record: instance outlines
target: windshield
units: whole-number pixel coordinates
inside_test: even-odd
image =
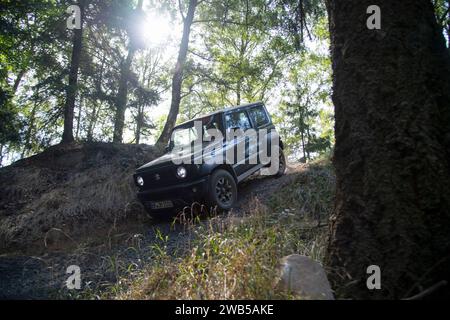
[[[196,140],[199,135],[197,131],[196,127],[191,127],[189,128],[179,128],[175,130],[174,131],[172,135],[173,147],[179,147],[188,146],[193,142]]]
[[[172,133],[170,149],[182,149],[187,146],[190,146],[195,140],[199,138],[203,141],[207,141],[209,136],[207,131],[210,129],[220,129],[217,122],[212,116],[207,118],[197,119],[192,121],[174,129]],[[200,125],[195,126],[196,121],[200,121]],[[198,129],[201,128],[201,130]]]

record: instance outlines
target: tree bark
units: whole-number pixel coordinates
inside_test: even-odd
[[[189,39],[191,30],[191,26],[194,18],[198,0],[190,0],[187,14],[184,19],[183,28],[183,33],[180,45],[177,61],[172,80],[172,98],[169,113],[165,125],[161,134],[157,141],[157,145],[164,145],[169,141],[171,132],[175,125],[179,111],[181,99],[181,93],[183,78],[184,67],[186,62],[187,53],[189,45]]]
[[[360,0],[327,0],[330,27],[333,74],[333,100],[335,107],[335,122],[336,142],[334,160],[337,182],[334,214],[331,219],[330,236],[326,262],[330,269],[330,277],[340,297],[363,298],[402,298],[418,292],[419,285],[425,288],[443,280],[449,280],[450,260],[450,63],[443,36],[438,27],[431,2],[427,0],[395,1],[380,0],[376,3],[381,9],[381,30],[369,30],[366,25],[366,10],[374,1]],[[381,270],[381,290],[368,290],[366,283],[369,276],[366,272],[369,265],[378,265]]]
[[[17,91],[19,87],[21,81],[27,70],[24,67],[18,74],[14,82],[13,87],[13,93],[15,94]]]
[[[130,47],[128,53],[127,57],[122,66],[121,75],[119,83],[119,88],[116,103],[116,112],[114,124],[113,142],[122,143],[123,137],[123,133],[125,117],[125,113],[128,100],[128,82],[131,65],[134,55],[135,49]]]
[[[135,40],[131,34],[128,52],[127,56],[121,67],[121,75],[120,77],[118,93],[116,101],[116,112],[114,124],[113,142],[118,143],[122,143],[123,139],[123,134],[125,118],[125,112],[127,107],[128,97],[128,84],[130,72],[131,67],[135,53],[137,49],[135,42]],[[142,10],[143,0],[139,0],[136,9],[137,13]]]
[[[306,130],[307,144],[306,152],[307,156],[307,161],[308,163],[311,159],[310,152],[310,144],[312,139],[311,138],[310,129],[308,121],[308,116],[306,116],[305,123]],[[307,114],[307,111],[306,112]]]
[[[0,168],[2,167],[3,157],[3,144],[0,144]]]
[[[136,122],[135,142],[135,144],[140,144],[141,131],[142,129],[144,118],[144,106],[141,101],[139,101],[138,106],[138,112]]]
[[[83,97],[81,97],[79,105],[77,120],[76,132],[75,137],[78,141],[79,137],[81,125],[81,120],[82,116],[83,102],[84,101]]]
[[[447,39],[447,47],[450,54],[450,10],[447,15],[447,23],[446,27]],[[450,1],[447,1],[447,6],[449,9],[450,5]]]
[[[83,30],[84,8],[84,0],[80,0],[77,4],[80,8],[81,18],[81,25],[80,29],[74,29],[73,45],[69,75],[69,83],[67,89],[66,96],[66,100],[64,108],[64,129],[62,137],[62,143],[69,143],[74,141],[73,131],[74,111],[75,103],[78,87],[78,74],[80,62],[82,51],[82,36]]]
[[[136,128],[135,135],[135,144],[140,144],[140,140],[142,128],[144,124],[144,115],[145,103],[139,95],[137,106]],[[147,77],[147,71],[149,67],[148,62],[147,60],[144,65],[143,71],[142,74],[142,84],[146,83],[148,89],[150,86],[150,84],[152,73],[151,69]]]
[[[94,100],[92,103],[92,110],[89,118],[89,122],[87,132],[87,141],[89,142],[93,142],[94,130],[97,120],[98,114],[100,107],[97,100]]]
[[[35,129],[35,124],[37,105],[37,100],[36,102],[37,97],[35,97],[35,99],[33,103],[33,107],[31,111],[30,115],[28,119],[28,127],[25,136],[25,140],[22,151],[21,155],[21,159],[25,158],[25,157],[31,148],[31,140],[33,133]]]
[[[303,112],[300,110],[299,126],[301,138],[302,149],[304,161],[306,163],[307,161],[307,157],[306,153],[304,128]],[[301,108],[300,102],[298,102],[299,104],[297,105]]]
[[[88,118],[87,141],[92,142],[93,141],[94,131],[98,116],[101,106],[101,102],[99,103],[97,98],[94,97],[92,100],[92,110]],[[94,82],[96,91],[96,95],[103,96],[102,84],[105,64],[106,59],[105,55],[102,55],[102,60],[98,74],[98,77],[96,77]]]

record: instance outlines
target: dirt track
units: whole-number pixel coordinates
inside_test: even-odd
[[[6,255],[0,256],[0,299],[44,299],[52,298],[59,289],[65,288],[65,282],[69,275],[65,273],[68,266],[77,264],[81,269],[83,287],[87,285],[97,288],[103,284],[114,282],[121,271],[130,267],[140,268],[152,259],[152,246],[156,243],[162,246],[167,246],[167,251],[172,255],[180,254],[191,235],[183,225],[172,225],[170,221],[156,223],[151,221],[146,221],[141,224],[128,226],[126,232],[111,235],[104,244],[93,247],[87,247],[83,245],[69,252],[50,252],[40,256],[12,256]],[[234,211],[239,215],[244,207],[252,197],[257,196],[262,203],[276,190],[280,188],[292,178],[291,173],[301,169],[301,165],[291,165],[288,169],[287,174],[280,178],[260,176],[254,176],[239,185],[239,199],[238,204]],[[164,243],[157,239],[157,229],[169,240]]]

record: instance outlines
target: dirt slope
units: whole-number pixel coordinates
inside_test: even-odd
[[[132,179],[132,175],[136,167],[156,157],[157,152],[153,147],[142,145],[122,145],[102,143],[91,143],[89,144],[72,144],[64,146],[57,145],[36,156],[19,161],[11,166],[0,169],[0,253],[19,251],[37,253],[41,250],[77,242],[81,237],[85,240],[103,233],[126,218],[130,221],[142,213],[142,209],[135,199],[135,190]]]
[[[159,222],[154,222],[147,220],[133,224],[121,222],[127,227],[121,233],[109,234],[103,237],[103,244],[93,247],[87,247],[81,244],[71,250],[48,250],[38,255],[0,255],[0,274],[2,278],[0,282],[0,299],[44,299],[51,298],[59,289],[63,289],[67,278],[66,269],[70,264],[78,265],[83,271],[83,284],[91,283],[93,287],[98,288],[105,284],[115,283],[119,274],[127,271],[131,265],[137,269],[142,268],[152,260],[155,245],[165,246],[169,255],[179,255],[192,236],[192,231],[186,230],[183,225],[172,224],[170,220]],[[239,197],[237,206],[233,211],[238,215],[242,215],[253,197],[257,197],[264,203],[274,191],[281,189],[295,178],[294,174],[304,169],[303,165],[291,165],[286,175],[280,178],[255,175],[239,185]],[[161,244],[157,234],[162,234],[165,239],[167,235],[168,242]]]

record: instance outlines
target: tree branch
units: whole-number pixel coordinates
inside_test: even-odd
[[[447,285],[447,281],[443,280],[437,283],[425,290],[421,292],[420,293],[408,298],[403,299],[406,300],[417,300],[421,299],[426,296],[429,295],[435,291],[436,291],[442,287]]]
[[[178,0],[178,4],[180,13],[182,18],[183,24],[185,20],[185,15],[184,15],[181,3],[181,0]]]

